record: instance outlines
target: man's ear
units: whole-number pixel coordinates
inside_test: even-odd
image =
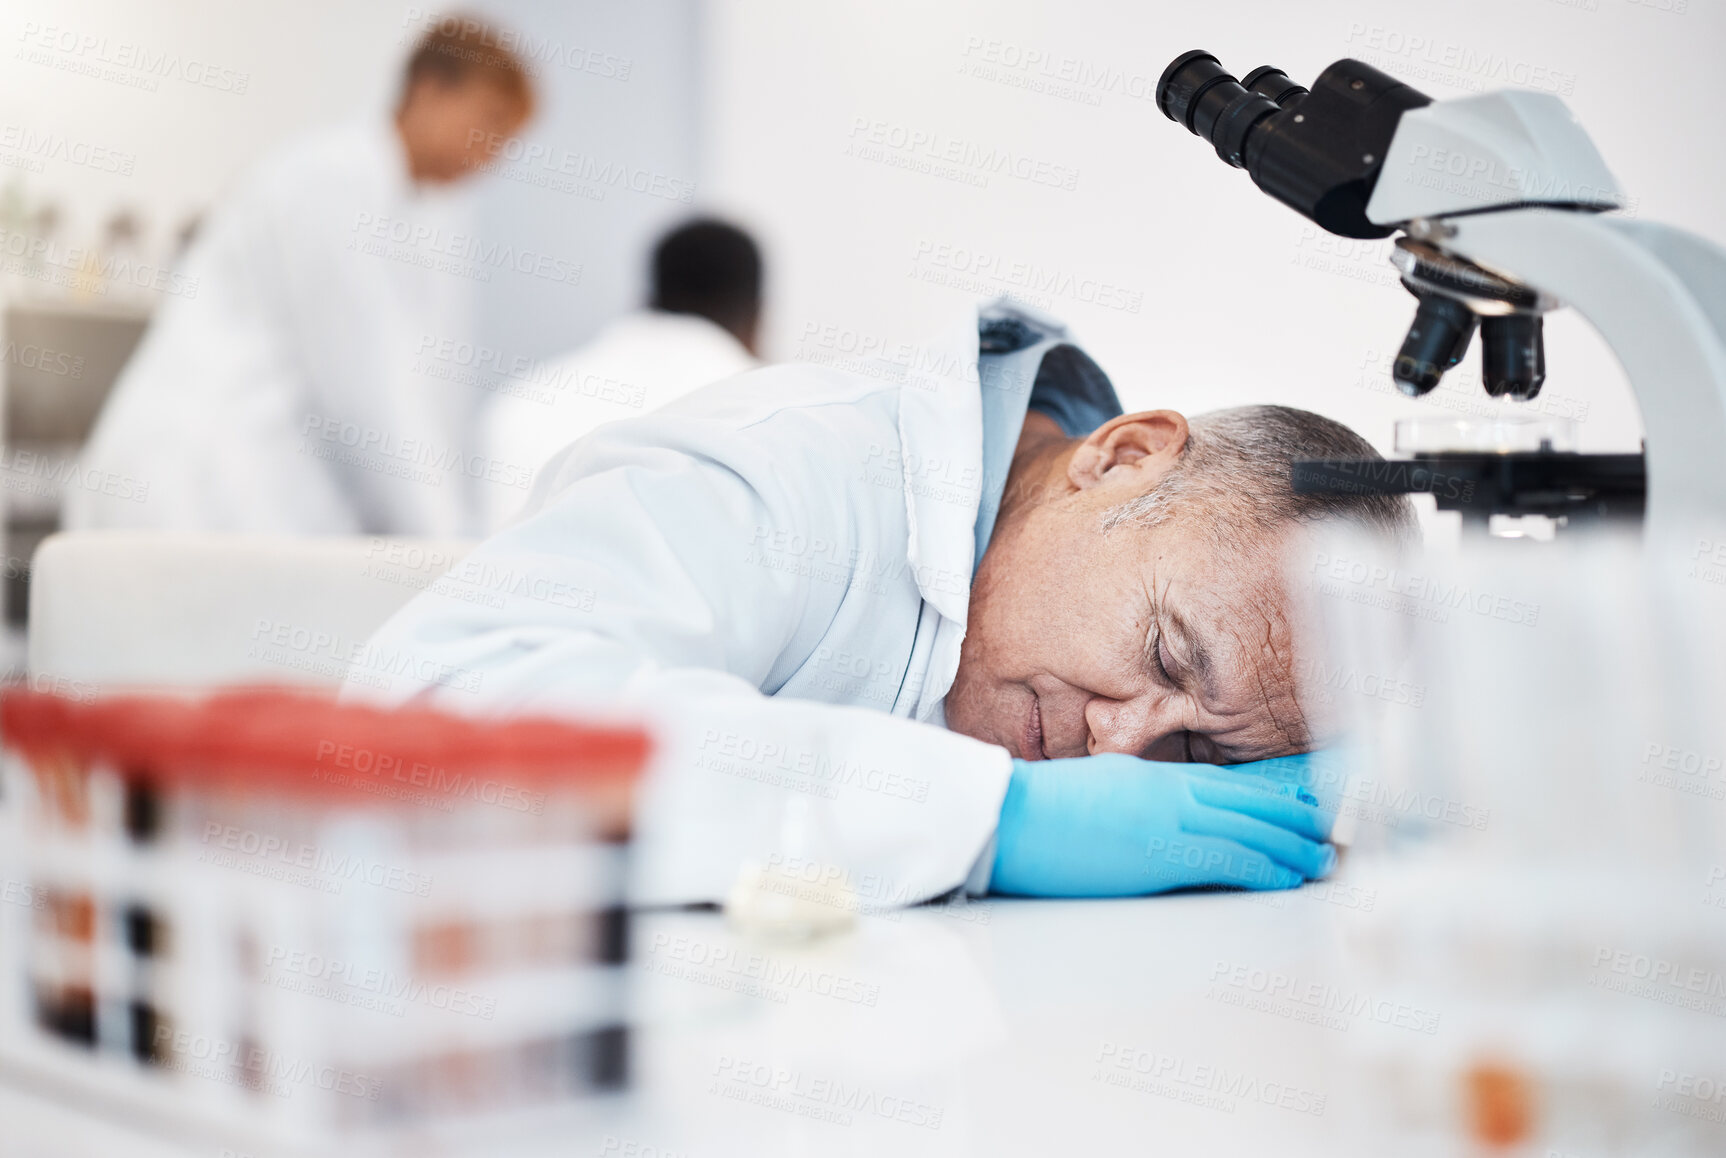
[[[1095,430],[1075,450],[1067,467],[1070,484],[1081,490],[1097,485],[1114,471],[1153,472],[1159,476],[1171,469],[1185,448],[1189,433],[1187,420],[1180,413],[1170,410],[1155,410],[1119,416]]]

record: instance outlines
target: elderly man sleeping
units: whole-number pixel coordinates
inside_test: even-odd
[[[518,713],[627,711],[652,717],[662,740],[637,803],[638,898],[656,903],[720,900],[745,867],[807,859],[902,902],[963,890],[1051,896],[1129,896],[1204,885],[1286,889],[1332,867],[1328,815],[1301,785],[1302,754],[1313,742],[1294,692],[1295,655],[1280,559],[1290,537],[1323,516],[1395,538],[1411,533],[1404,499],[1294,495],[1287,470],[1293,457],[1371,457],[1371,447],[1340,424],[1303,411],[1265,405],[1187,417],[1164,409],[1124,415],[1109,380],[1052,319],[996,302],[928,346],[900,352],[877,373],[788,364],[751,371],[701,390],[656,413],[598,428],[552,460],[525,514],[388,622],[370,647],[443,675],[411,694],[461,711]]]

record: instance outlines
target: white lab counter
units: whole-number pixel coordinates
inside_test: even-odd
[[[1347,1016],[1263,998],[1267,973],[1344,984],[1333,931],[1347,892],[1324,884],[1285,894],[1212,893],[1116,901],[986,901],[861,918],[851,931],[802,947],[745,939],[715,913],[662,913],[637,919],[633,963],[640,1014],[631,1094],[456,1133],[400,1138],[379,1153],[669,1156],[857,1154],[1264,1154],[1288,1158],[1334,1150],[1341,1047],[1354,1027]],[[174,1138],[143,1114],[96,1106],[28,1069],[10,1048],[0,1054],[0,1153],[32,1156],[266,1155],[273,1152],[256,1138]]]

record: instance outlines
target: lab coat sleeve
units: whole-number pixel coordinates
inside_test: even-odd
[[[698,448],[630,443],[630,423],[606,428],[568,450],[551,469],[576,478],[537,512],[491,540],[384,626],[357,667],[360,673],[412,672],[408,681],[392,676],[387,699],[429,698],[453,710],[517,713],[623,711],[648,718],[659,742],[637,809],[637,898],[647,903],[721,901],[745,865],[779,866],[848,883],[862,904],[915,903],[964,886],[993,832],[1012,767],[1005,749],[872,709],[764,695],[776,668],[818,638],[825,579],[761,563],[760,541],[843,523],[851,509],[817,458],[801,471],[778,444],[751,446],[747,435],[730,437],[724,462]],[[658,441],[676,420],[659,420],[652,431]]]
[[[674,711],[659,718],[663,749],[641,797],[639,894],[644,901],[720,901],[741,867],[749,863],[780,868],[796,881],[838,880],[866,907],[916,903],[963,887],[975,879],[981,851],[992,839],[1011,764],[1004,750],[939,728],[865,709],[766,697],[733,676],[683,669],[644,674],[631,690],[658,699]]]

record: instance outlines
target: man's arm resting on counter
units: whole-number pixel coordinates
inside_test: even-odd
[[[960,887],[993,831],[1012,768],[1006,750],[880,711],[762,694],[770,672],[807,643],[824,613],[809,614],[811,578],[745,561],[762,528],[801,531],[853,516],[814,463],[806,477],[785,464],[749,475],[747,463],[780,462],[763,423],[703,455],[693,433],[687,451],[644,443],[639,425],[625,423],[589,436],[569,451],[576,478],[535,513],[480,546],[432,591],[421,594],[388,623],[368,647],[408,655],[449,676],[446,687],[398,689],[389,699],[426,698],[455,711],[521,714],[628,713],[649,718],[660,741],[638,808],[638,894],[644,902],[721,901],[745,864],[777,856],[823,859],[899,900],[913,903]],[[799,832],[784,803],[800,797],[814,805],[817,832]],[[489,598],[463,600],[469,586],[480,586]]]

